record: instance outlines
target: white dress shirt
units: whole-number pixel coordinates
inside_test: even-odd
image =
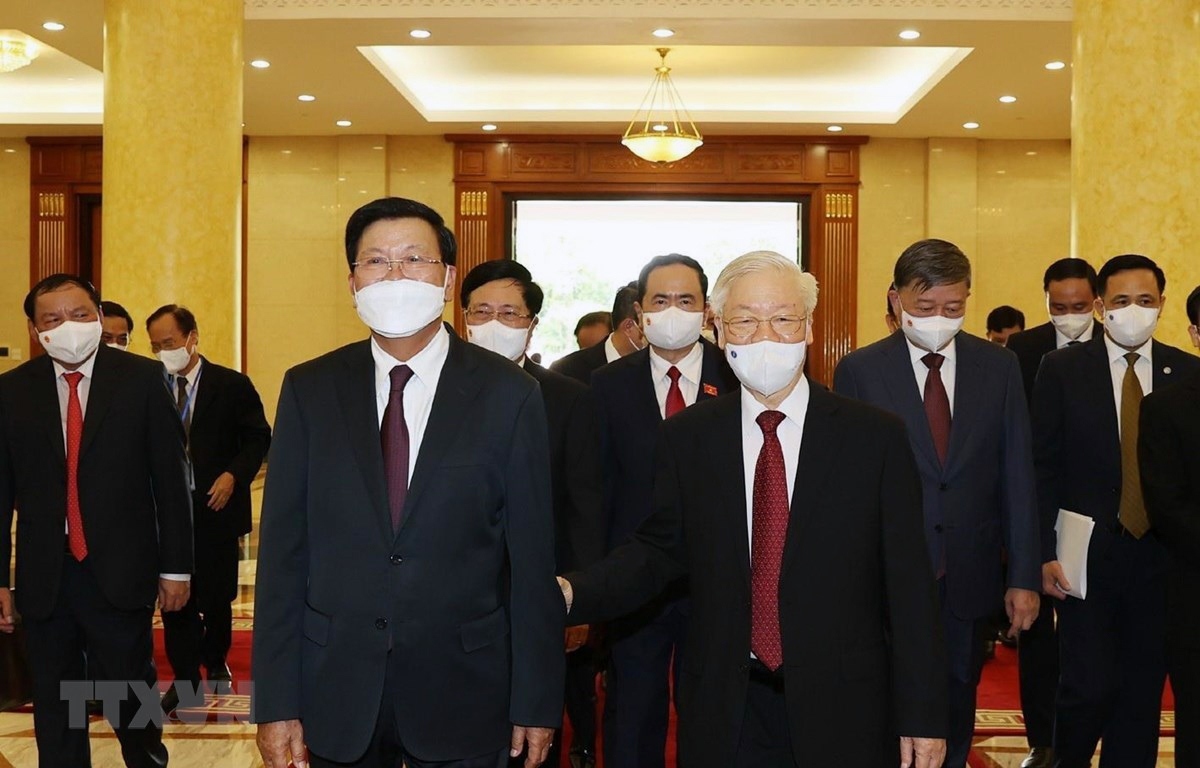
[[[411,481],[442,370],[447,359],[449,348],[449,335],[443,324],[427,346],[407,361],[399,361],[383,350],[372,335],[370,343],[375,365],[375,379],[378,421],[381,428],[391,389],[390,372],[396,365],[407,365],[414,372],[404,388],[403,400],[405,421],[409,435],[409,461],[408,476]]]
[[[951,414],[953,416],[955,401],[956,355],[956,339],[952,339],[948,345],[937,352],[944,357],[940,370],[941,378],[947,394]],[[905,340],[908,347],[913,368],[919,392],[923,400],[929,369],[922,360],[929,351],[918,347],[906,338]]]
[[[1116,344],[1106,333],[1104,339],[1109,361],[1119,435],[1121,428],[1121,406],[1123,383],[1128,364],[1123,356],[1130,351]],[[1153,384],[1153,369],[1151,355],[1153,340],[1151,339],[1134,351],[1140,354],[1135,366],[1135,373],[1141,385],[1143,395],[1151,394]]]
[[[198,384],[200,377],[200,371],[204,362],[198,358],[197,363],[184,377],[187,383],[185,391],[186,403],[186,412],[180,415],[185,421],[185,425],[189,423],[194,413],[195,401]],[[177,381],[179,374],[168,376],[169,386],[172,402],[178,403],[178,386]]]
[[[782,449],[790,501],[794,489],[805,419],[809,401],[810,389],[806,376],[802,376],[792,391],[776,409],[786,415],[775,430]],[[743,387],[740,395],[741,399],[742,445],[747,531],[751,555],[753,550],[753,497],[754,479],[758,458],[764,443],[763,431],[755,419],[768,409]]]
[[[686,406],[692,406],[696,401],[699,390],[703,364],[703,346],[698,340],[683,359],[673,364],[662,358],[651,347],[649,352],[652,377],[660,412],[665,417],[667,396],[669,392],[671,381],[667,371],[674,365],[681,373],[678,383]]]
[[[615,332],[609,335],[606,339],[604,347],[606,362],[610,363],[621,358],[621,354],[617,349],[612,338]]]
[[[1094,323],[1087,325],[1086,329],[1077,339],[1073,340],[1064,334],[1055,326],[1055,333],[1056,349],[1060,349],[1069,345],[1071,341],[1085,342],[1090,341],[1093,336],[1094,330]]]

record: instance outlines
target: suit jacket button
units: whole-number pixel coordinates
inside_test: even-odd
[[[940,524],[936,524],[934,527],[934,531],[938,533],[942,533],[943,531],[943,526]]]
[[[385,618],[377,618],[375,621],[375,627],[380,630],[386,629],[388,625],[388,620]]]
[[[397,554],[392,554],[389,559],[392,564],[397,565],[403,563],[403,558]]]

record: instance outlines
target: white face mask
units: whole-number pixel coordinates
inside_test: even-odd
[[[90,322],[66,321],[53,329],[39,332],[38,339],[46,353],[53,359],[67,365],[76,365],[88,359],[99,347],[102,331],[102,322],[98,319]]]
[[[939,315],[924,317],[915,317],[902,310],[901,329],[905,335],[914,345],[931,352],[939,351],[947,345],[962,328],[966,317],[954,318],[949,318]]]
[[[763,340],[752,344],[738,345],[727,343],[725,347],[726,358],[740,382],[748,389],[768,397],[780,391],[791,383],[805,362],[807,342],[789,343]]]
[[[189,351],[187,341],[183,347],[167,350],[161,350],[155,354],[158,360],[162,363],[168,374],[173,376],[181,372],[190,363],[193,351]]]
[[[1056,329],[1070,340],[1077,340],[1093,323],[1093,314],[1089,313],[1050,315],[1050,321]]]
[[[521,359],[527,346],[531,328],[513,328],[502,323],[497,318],[480,325],[467,325],[468,340],[472,343],[505,357],[515,362]]]
[[[689,346],[698,340],[705,316],[704,312],[689,312],[673,306],[657,312],[643,312],[642,318],[643,332],[649,344],[665,350],[678,350]]]
[[[409,279],[389,280],[384,279],[356,290],[354,296],[357,313],[362,321],[376,333],[387,338],[403,338],[411,336],[427,326],[443,314],[445,303],[445,285],[439,286],[422,281]]]
[[[1109,336],[1119,345],[1130,348],[1139,347],[1152,337],[1157,325],[1161,309],[1157,307],[1142,307],[1135,304],[1117,309],[1104,311],[1104,327]]]
[[[128,351],[128,345],[123,345],[115,343],[109,343],[105,345],[110,348],[122,351]]]

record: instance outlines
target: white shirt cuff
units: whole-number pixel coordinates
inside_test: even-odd
[[[173,581],[190,582],[191,578],[191,574],[160,573],[160,579]]]

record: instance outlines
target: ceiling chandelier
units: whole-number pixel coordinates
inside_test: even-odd
[[[664,63],[670,48],[657,48],[661,59],[651,86],[625,132],[621,143],[639,157],[650,162],[663,163],[678,161],[689,155],[703,143],[703,138],[691,118],[670,78],[670,68]]]
[[[36,49],[24,40],[10,39],[0,39],[0,72],[10,72],[29,65],[37,54]]]

